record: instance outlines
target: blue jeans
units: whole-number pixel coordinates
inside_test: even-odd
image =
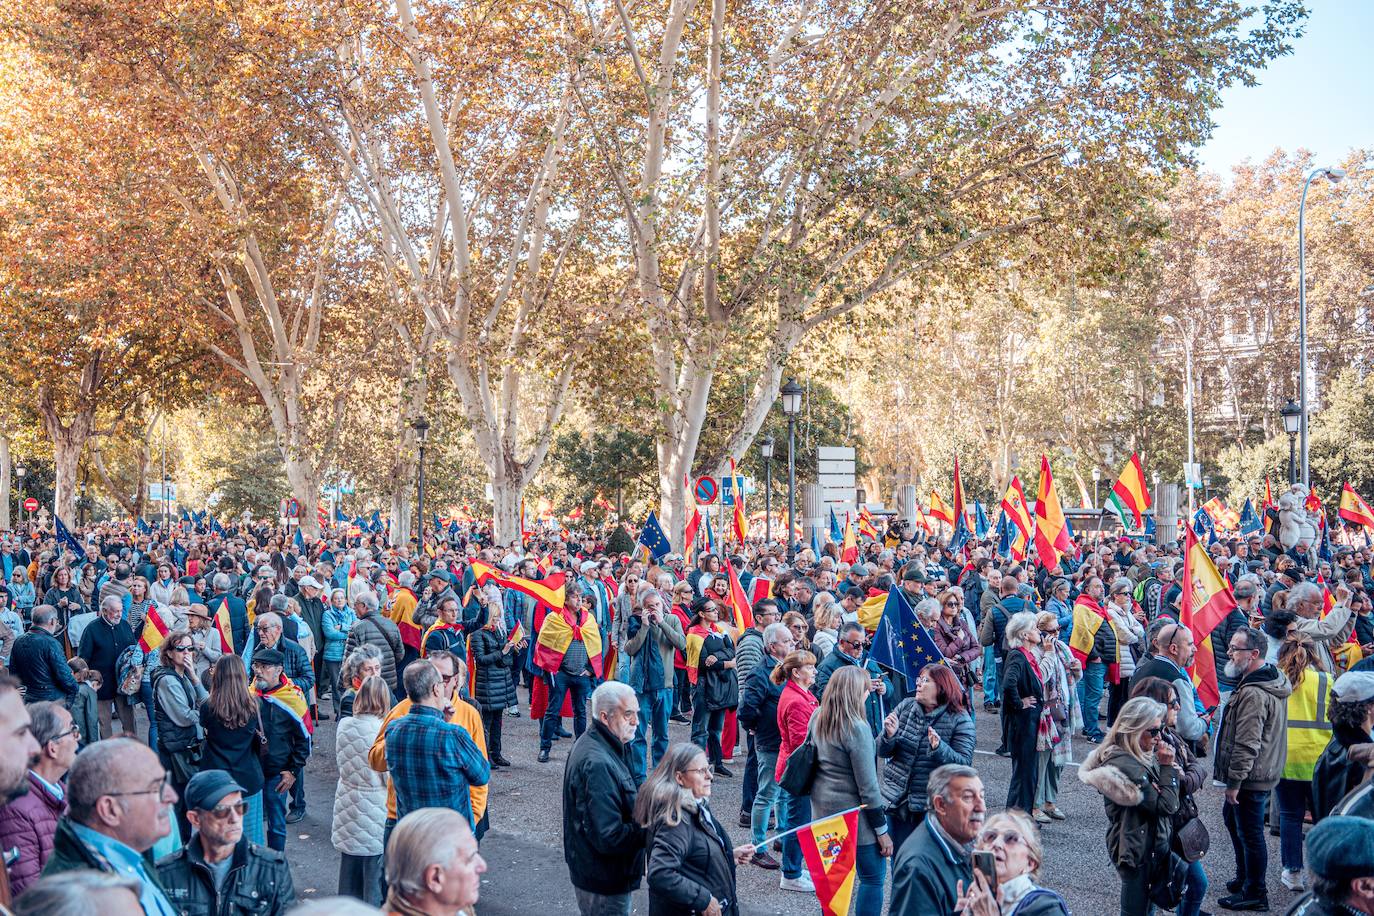
[[[856,868],[857,886],[855,892],[854,916],[881,916],[883,905],[885,885],[886,860],[879,852],[878,846],[875,842],[867,844],[859,844],[856,849]]]
[[[747,755],[742,783],[742,791],[741,812],[751,812],[758,788],[758,759],[755,741],[755,732],[749,729],[746,733]]]
[[[1086,736],[1100,740],[1103,736],[1100,726],[1099,713],[1105,683],[1106,665],[1100,662],[1090,662],[1085,666],[1084,675],[1077,686],[1084,721],[1083,730]]]
[[[248,806],[243,818],[243,832],[250,842],[265,846],[264,824],[263,795],[262,790],[251,795],[244,795],[243,800]]]
[[[1312,785],[1311,781],[1280,779],[1276,787],[1279,812],[1280,846],[1282,868],[1300,871],[1304,868],[1303,851],[1303,827],[1305,815],[1311,806]]]
[[[1266,880],[1268,857],[1264,828],[1265,814],[1270,792],[1240,789],[1238,805],[1223,804],[1223,819],[1232,841],[1236,862],[1236,875],[1243,885],[1242,891],[1248,897],[1267,897]]]
[[[756,846],[761,846],[766,836],[770,816],[777,803],[781,790],[775,778],[776,765],[779,752],[759,749],[756,751],[757,761],[757,790],[752,803],[751,812],[751,840]]]
[[[143,680],[140,685],[140,697],[148,717],[149,725],[149,734],[148,743],[154,750],[158,749],[157,738],[158,733],[154,707],[154,698],[150,680]]]
[[[1176,916],[1198,916],[1209,886],[1209,882],[1201,861],[1189,863],[1187,876],[1181,902],[1176,911]]]
[[[540,745],[541,750],[548,750],[552,747],[553,737],[560,729],[560,712],[566,695],[571,691],[575,737],[580,737],[586,729],[587,703],[593,688],[592,678],[588,676],[574,676],[559,672],[554,677],[550,690],[547,710],[541,724]]]
[[[635,735],[630,744],[632,771],[640,783],[645,779],[649,768],[657,765],[666,752],[669,743],[668,732],[668,719],[673,700],[673,688],[661,688],[637,694],[640,711]],[[651,764],[646,758],[649,751],[647,735],[651,726],[653,731]]]
[[[783,829],[788,830],[808,823],[811,819],[810,796],[793,796],[785,790],[780,790],[783,815]],[[799,842],[794,834],[790,834],[782,839],[782,863],[781,870],[784,877],[797,878],[803,873],[804,861]]]
[[[999,695],[999,684],[995,650],[991,645],[983,648],[983,685],[985,702],[997,701]]]
[[[263,788],[263,802],[267,825],[267,844],[269,848],[278,851],[284,851],[286,839],[286,817],[289,792],[277,790],[282,776],[277,774],[268,779]]]

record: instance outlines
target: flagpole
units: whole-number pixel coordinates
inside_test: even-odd
[[[808,822],[766,838],[765,840],[758,844],[752,844],[755,849],[766,849],[774,842],[812,826],[818,822],[844,816],[850,813],[865,809],[867,805],[860,805],[855,807],[814,819]]]

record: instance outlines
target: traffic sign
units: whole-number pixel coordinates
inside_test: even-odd
[[[698,504],[709,505],[715,502],[719,494],[719,485],[715,478],[708,476],[701,476],[697,481],[694,490],[695,498]]]
[[[300,504],[297,498],[291,497],[287,503],[286,518],[298,518],[300,514]]]
[[[733,477],[727,475],[721,478],[721,486],[720,501],[722,506],[732,507],[736,501],[736,484],[745,496],[756,492],[753,479],[740,475]]]
[[[39,507],[38,499],[31,497],[24,499],[23,507],[26,511],[32,513],[37,511]]]

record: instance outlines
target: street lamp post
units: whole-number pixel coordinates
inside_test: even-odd
[[[1093,498],[1093,503],[1094,509],[1099,508],[1099,485],[1102,475],[1102,471],[1098,468],[1094,467],[1091,472],[1094,485]]]
[[[772,436],[765,436],[760,443],[760,454],[764,461],[765,475],[765,545],[771,543],[771,461],[774,451],[774,440]]]
[[[787,550],[787,557],[790,565],[795,556],[796,547],[793,534],[795,514],[795,420],[801,409],[803,389],[794,378],[789,377],[780,390],[783,411],[787,418],[788,426],[788,511],[786,536]]]
[[[162,484],[163,522],[165,536],[170,536],[169,494],[170,478],[164,469]],[[164,456],[164,467],[165,469],[165,454]]]
[[[1288,478],[1290,485],[1297,481],[1296,448],[1296,438],[1300,427],[1303,414],[1303,408],[1289,398],[1280,411],[1284,428],[1290,440],[1290,452],[1288,472]]]
[[[411,424],[411,428],[415,431],[418,445],[417,502],[417,526],[419,537],[419,549],[423,553],[425,532],[424,509],[425,453],[427,438],[431,425],[425,416],[419,415]]]
[[[19,498],[19,518],[21,530],[23,529],[24,523],[24,501],[25,497],[24,488],[25,477],[27,472],[23,465],[20,465],[15,468],[15,473],[18,480]]]
[[[1187,467],[1184,474],[1188,500],[1187,518],[1192,519],[1195,509],[1195,496],[1192,475],[1195,462],[1194,447],[1194,415],[1192,365],[1192,349],[1193,323],[1190,319],[1186,328],[1172,316],[1164,315],[1162,321],[1178,329],[1184,350],[1185,364],[1185,404],[1187,428]]]
[[[1318,177],[1325,177],[1334,184],[1346,178],[1346,170],[1341,168],[1324,167],[1315,169],[1306,178],[1301,196],[1298,221],[1299,275],[1299,373],[1300,429],[1301,479],[1304,486],[1310,487],[1308,444],[1309,403],[1308,396],[1308,376],[1307,311],[1305,295],[1305,205],[1308,191],[1312,181]]]
[[[1211,479],[1209,475],[1203,477],[1204,495],[1204,500],[1205,502],[1210,500],[1210,489]]]

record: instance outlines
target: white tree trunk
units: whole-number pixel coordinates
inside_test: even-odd
[[[396,547],[407,546],[411,535],[411,525],[410,484],[408,480],[398,480],[393,485],[390,497],[390,515],[392,523],[391,530],[392,545]],[[417,519],[417,530],[424,531],[424,519]]]
[[[66,434],[54,437],[52,443],[54,456],[55,472],[54,507],[55,515],[70,527],[74,527],[77,489],[77,475],[79,460],[87,437],[71,435],[70,426]]]
[[[11,512],[10,508],[11,486],[11,461],[10,440],[7,430],[0,429],[0,529],[8,530],[11,526]]]
[[[495,543],[501,545],[519,544],[521,540],[521,528],[520,509],[524,486],[519,482],[519,475],[512,477],[506,469],[499,469],[492,482],[493,504],[493,535]]]
[[[300,513],[297,520],[303,536],[317,539],[320,531],[317,510],[320,499],[321,478],[310,460],[305,458],[294,457],[287,453],[284,457],[285,470],[292,496],[300,503]]]

